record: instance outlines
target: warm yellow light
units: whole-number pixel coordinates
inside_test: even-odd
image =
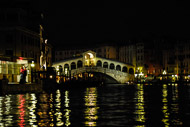
[[[164,69],[163,74],[166,75],[166,71]]]
[[[69,73],[68,72],[68,69],[66,67],[65,69],[65,74]]]
[[[77,75],[81,78],[82,78],[82,74]]]
[[[59,66],[57,66],[56,70],[59,71]]]
[[[94,58],[94,55],[91,53],[86,53],[91,57],[89,58]]]
[[[137,68],[138,72],[142,72],[143,71],[143,67],[140,66]]]
[[[89,74],[89,77],[93,77],[94,75],[93,74]]]
[[[32,69],[35,65],[33,60],[31,65]]]

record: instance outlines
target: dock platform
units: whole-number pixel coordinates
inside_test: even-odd
[[[39,84],[35,83],[30,83],[20,84],[15,82],[11,82],[7,83],[6,82],[2,82],[1,87],[1,92],[2,94],[6,94],[11,93],[11,94],[18,93],[35,92],[35,93],[38,92],[42,92],[43,88],[42,84],[40,82]]]

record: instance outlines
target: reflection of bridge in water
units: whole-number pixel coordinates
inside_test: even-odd
[[[53,67],[56,67],[57,75],[63,75],[67,77],[74,77],[78,78],[78,77],[82,78],[89,77],[96,77],[97,75],[98,74],[103,75],[104,75],[107,77],[111,78],[111,79],[120,83],[124,83],[128,81],[133,81],[134,79],[134,66],[129,64],[124,63],[109,59],[98,57],[97,57],[95,52],[91,51],[87,51],[82,54],[82,56],[69,59],[53,63]],[[96,73],[96,75],[94,74],[95,73]]]

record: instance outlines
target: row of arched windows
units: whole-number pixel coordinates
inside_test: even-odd
[[[102,63],[99,59],[97,62],[97,66],[99,67],[108,68],[109,67],[109,69],[114,69],[120,71],[132,74],[134,74],[134,71],[132,67],[131,69],[130,67],[129,72],[128,71],[128,69],[125,65],[122,69],[120,65],[116,65],[116,66],[112,63],[111,62],[110,66],[108,66],[108,62],[104,62],[102,67]]]
[[[97,67],[101,67],[109,69],[111,69],[124,72],[131,74],[134,74],[134,72],[133,68],[131,68],[128,70],[129,69],[125,66],[121,68],[121,66],[120,65],[116,65],[116,67],[112,62],[109,66],[108,63],[109,62],[104,62],[102,65],[102,63],[99,59],[97,62]],[[77,64],[74,62],[71,63],[71,70],[78,68],[79,68],[83,67],[83,63],[80,59],[77,63]],[[69,64],[65,64],[64,67],[65,69],[66,67],[69,71]]]

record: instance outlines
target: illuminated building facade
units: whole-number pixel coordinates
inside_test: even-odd
[[[37,18],[34,16],[39,15],[41,15],[37,12],[33,13],[27,11],[27,10],[20,8],[1,8],[0,11],[0,44],[1,42],[0,51],[0,79],[2,79],[3,75],[7,75],[6,76],[10,82],[18,82],[19,80],[20,67],[22,66],[26,66],[28,71],[27,80],[27,82],[30,82],[30,73],[32,60],[35,64],[34,69],[39,71],[40,67],[40,57],[41,53],[43,50],[41,45],[46,42],[45,41],[41,42],[41,37],[39,33],[40,32],[39,25],[41,18],[40,16]],[[46,54],[47,58],[46,59],[50,61],[52,56],[50,55],[51,53],[51,46],[48,45],[50,44],[45,44],[48,49],[48,54]],[[30,18],[34,18],[32,22]],[[51,62],[48,62],[50,65],[51,67]]]

